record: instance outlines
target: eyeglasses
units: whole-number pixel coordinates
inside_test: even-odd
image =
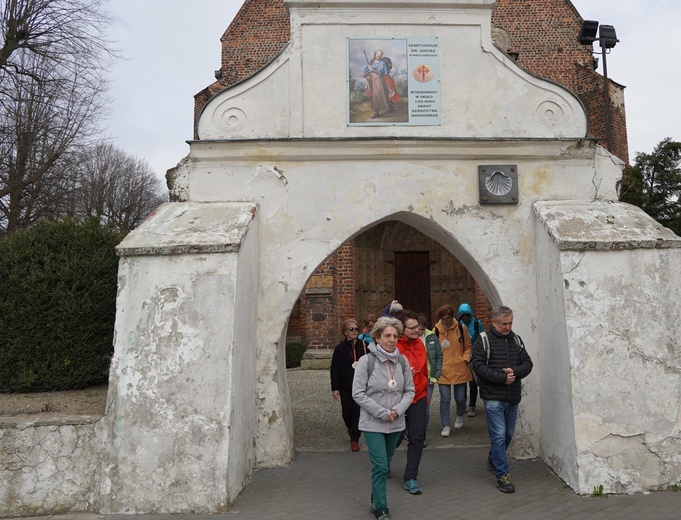
[[[419,328],[418,324],[417,326],[409,327],[405,327],[405,329],[411,330],[415,330],[419,329]]]
[[[350,327],[345,330],[352,331],[358,331],[361,329],[354,327]]]

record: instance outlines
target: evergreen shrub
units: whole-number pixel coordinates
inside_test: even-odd
[[[41,221],[30,228],[19,231],[0,239],[0,392],[33,392],[78,389],[106,382],[112,355],[118,261],[114,248],[125,236],[116,229],[100,226],[96,220],[81,221],[67,218],[55,221]]]
[[[299,342],[294,342],[290,341],[286,343],[286,368],[291,368],[300,367],[303,356],[306,349],[305,345]]]

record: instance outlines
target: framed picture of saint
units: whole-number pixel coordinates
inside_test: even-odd
[[[388,125],[409,123],[408,101],[407,38],[376,38],[372,39],[358,38],[348,38],[348,59],[349,67],[348,118],[349,124]]]
[[[348,38],[348,122],[349,126],[412,125],[441,125],[439,42],[437,36],[409,36],[384,38]]]

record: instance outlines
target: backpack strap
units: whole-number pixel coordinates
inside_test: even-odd
[[[483,349],[486,355],[486,363],[490,362],[489,361],[490,355],[490,349],[489,338],[484,330],[478,335],[482,340],[483,345]],[[521,337],[515,333],[514,339],[517,346],[520,350],[524,349],[525,347]]]
[[[525,347],[521,337],[519,335],[515,334],[514,338],[517,346],[519,349],[520,350],[524,349]]]
[[[370,378],[375,366],[375,364],[377,357],[375,353],[371,352],[370,351],[368,361],[368,378]],[[398,361],[401,366],[403,374],[403,376],[406,371],[406,360],[405,356],[400,353],[398,356]]]
[[[373,352],[369,352],[368,365],[368,369],[367,367],[368,373],[368,378],[370,378],[373,372],[375,364],[376,358],[375,354]]]
[[[480,332],[479,336],[482,340],[483,345],[483,349],[486,355],[486,363],[488,364],[490,356],[490,348],[489,339],[485,331],[483,330],[484,331]]]
[[[481,322],[479,319],[475,319],[474,322],[474,331],[476,335],[479,335],[482,330],[484,330],[482,326]]]

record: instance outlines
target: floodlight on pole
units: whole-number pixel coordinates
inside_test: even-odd
[[[606,125],[606,137],[608,150],[612,152],[612,141],[611,120],[608,77],[607,68],[607,55],[610,49],[614,48],[619,41],[617,38],[614,26],[610,25],[599,25],[599,21],[589,20],[583,20],[578,38],[578,42],[583,45],[592,45],[595,41],[599,41],[601,52],[595,54],[602,54],[603,60],[604,94]]]

